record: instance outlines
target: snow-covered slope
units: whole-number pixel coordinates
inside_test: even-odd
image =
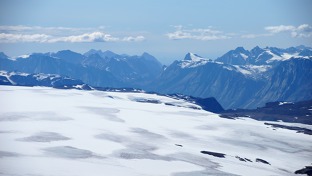
[[[91,88],[89,85],[85,84],[80,80],[69,78],[71,77],[57,75],[55,74],[46,74],[40,73],[32,74],[17,72],[11,72],[1,71],[0,69],[0,85],[7,85],[28,86],[44,86],[58,88],[69,89],[73,89],[73,88],[77,89],[90,90]]]
[[[181,100],[152,94],[93,91],[68,90],[38,87],[22,87],[0,86],[1,99],[0,104],[0,175],[45,175],[52,176],[73,175],[77,176],[84,175],[100,176],[105,175],[125,175],[129,176],[148,175],[173,175],[177,176],[196,175],[292,175],[297,170],[311,163],[312,153],[312,136],[284,129],[276,129],[261,122],[249,119],[239,119],[235,120],[221,118],[216,114],[201,110],[198,106]]]

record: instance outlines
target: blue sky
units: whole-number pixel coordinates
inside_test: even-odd
[[[110,50],[120,54],[124,53],[134,55],[139,55],[144,52],[148,52],[156,57],[162,62],[167,64],[174,60],[182,59],[187,52],[193,52],[205,57],[214,59],[231,49],[242,46],[249,50],[257,45],[261,47],[274,46],[282,48],[304,44],[312,47],[312,1],[308,0],[225,0],[116,0],[88,0],[84,1],[76,0],[0,0],[0,50],[11,56],[15,56],[37,52],[54,52],[59,50],[68,49],[82,53],[92,49]]]

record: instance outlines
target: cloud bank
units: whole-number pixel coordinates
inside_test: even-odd
[[[51,43],[58,42],[69,42],[73,43],[86,42],[137,42],[145,40],[145,37],[143,36],[138,36],[132,37],[134,36],[129,36],[121,38],[119,37],[114,37],[111,35],[106,33],[100,32],[94,32],[92,33],[87,33],[80,35],[75,35],[66,37],[54,38],[53,38],[47,41]]]
[[[41,43],[46,42],[48,41],[50,37],[49,35],[41,34],[16,34],[0,33],[0,42],[3,43],[7,43],[24,42],[39,42]]]
[[[10,43],[29,42],[48,43],[65,42],[74,43],[97,42],[137,42],[144,41],[145,37],[141,35],[135,36],[126,36],[122,37],[112,36],[111,34],[99,31],[82,33],[83,34],[70,35],[70,33],[80,33],[84,31],[92,30],[92,28],[76,28],[54,27],[27,26],[0,26],[0,43]],[[44,33],[36,33],[38,32],[46,32]],[[100,27],[101,30],[104,27]]]
[[[188,39],[199,40],[207,41],[212,40],[228,39],[231,38],[231,37],[225,34],[221,31],[216,30],[209,28],[201,29],[203,28],[193,29],[186,29],[182,27],[184,26],[174,26],[176,30],[174,32],[168,33],[166,35],[169,39],[174,40]]]
[[[277,33],[286,32],[290,32],[291,36],[294,37],[312,37],[312,27],[310,25],[306,24],[301,24],[303,25],[299,25],[298,27],[290,25],[287,26],[283,25],[275,26],[271,26],[265,27],[265,30],[271,33]]]
[[[312,37],[312,28],[310,25],[306,24],[304,24],[297,26],[298,27],[291,25],[268,26],[263,29],[268,33],[260,34],[249,34],[241,35],[242,38],[252,38],[268,36],[272,36],[276,35],[280,33],[289,33],[291,37],[296,38],[305,38]]]

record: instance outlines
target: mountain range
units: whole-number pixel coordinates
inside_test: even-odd
[[[34,53],[30,55],[25,55],[15,58],[11,58],[0,52],[0,70],[8,72],[21,72],[29,74],[55,74],[75,80],[79,80],[94,87],[131,88],[138,88],[163,94],[182,94],[190,96],[206,98],[213,97],[226,109],[233,108],[253,108],[264,106],[266,102],[281,101],[300,101],[312,99],[312,83],[311,79],[312,73],[312,50],[310,47],[300,46],[283,49],[274,47],[261,48],[257,46],[249,51],[240,46],[226,53],[222,56],[214,60],[205,58],[193,53],[187,53],[184,59],[175,61],[168,66],[164,66],[154,57],[148,53],[144,53],[139,56],[120,55],[109,51],[91,50],[83,54],[77,53],[69,50],[65,50],[54,53]]]
[[[295,101],[308,100],[312,98],[312,83],[311,79],[312,73],[312,52],[311,48],[301,46],[282,49],[271,47],[267,47],[263,49],[256,47],[249,51],[241,47],[235,49],[228,52],[215,60],[203,58],[195,54],[188,53],[183,60],[175,61],[164,70],[155,82],[158,86],[154,89],[159,92],[174,93],[178,92],[184,94],[199,97],[215,97],[221,104],[225,108],[254,108],[264,106],[266,102],[281,101]]]
[[[79,79],[93,86],[100,87],[141,87],[149,83],[150,81],[155,79],[160,73],[162,69],[161,63],[155,58],[147,53],[144,53],[140,56],[117,55],[109,51],[104,52],[100,51],[91,50],[83,55],[69,50],[65,50],[54,53],[36,53],[19,57],[13,59],[8,57],[3,53],[0,54],[0,69],[7,71],[15,71],[27,73],[39,73],[52,74],[65,75],[75,79]]]

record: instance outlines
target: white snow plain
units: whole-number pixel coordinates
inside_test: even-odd
[[[183,101],[153,94],[114,92],[70,90],[65,90],[42,87],[30,87],[0,86],[0,175],[13,176],[35,175],[40,176],[83,176],[87,175],[98,176],[109,175],[134,176],[145,175],[152,176],[171,175],[175,176],[208,175],[294,175],[295,171],[311,164],[312,154],[312,136],[285,129],[274,129],[259,121],[241,118],[236,120],[221,118],[216,114],[202,110],[196,105]],[[201,153],[201,151],[217,152],[225,154],[225,159]],[[255,162],[257,158],[267,161],[271,165],[260,162]],[[240,161],[238,157],[251,160]]]

